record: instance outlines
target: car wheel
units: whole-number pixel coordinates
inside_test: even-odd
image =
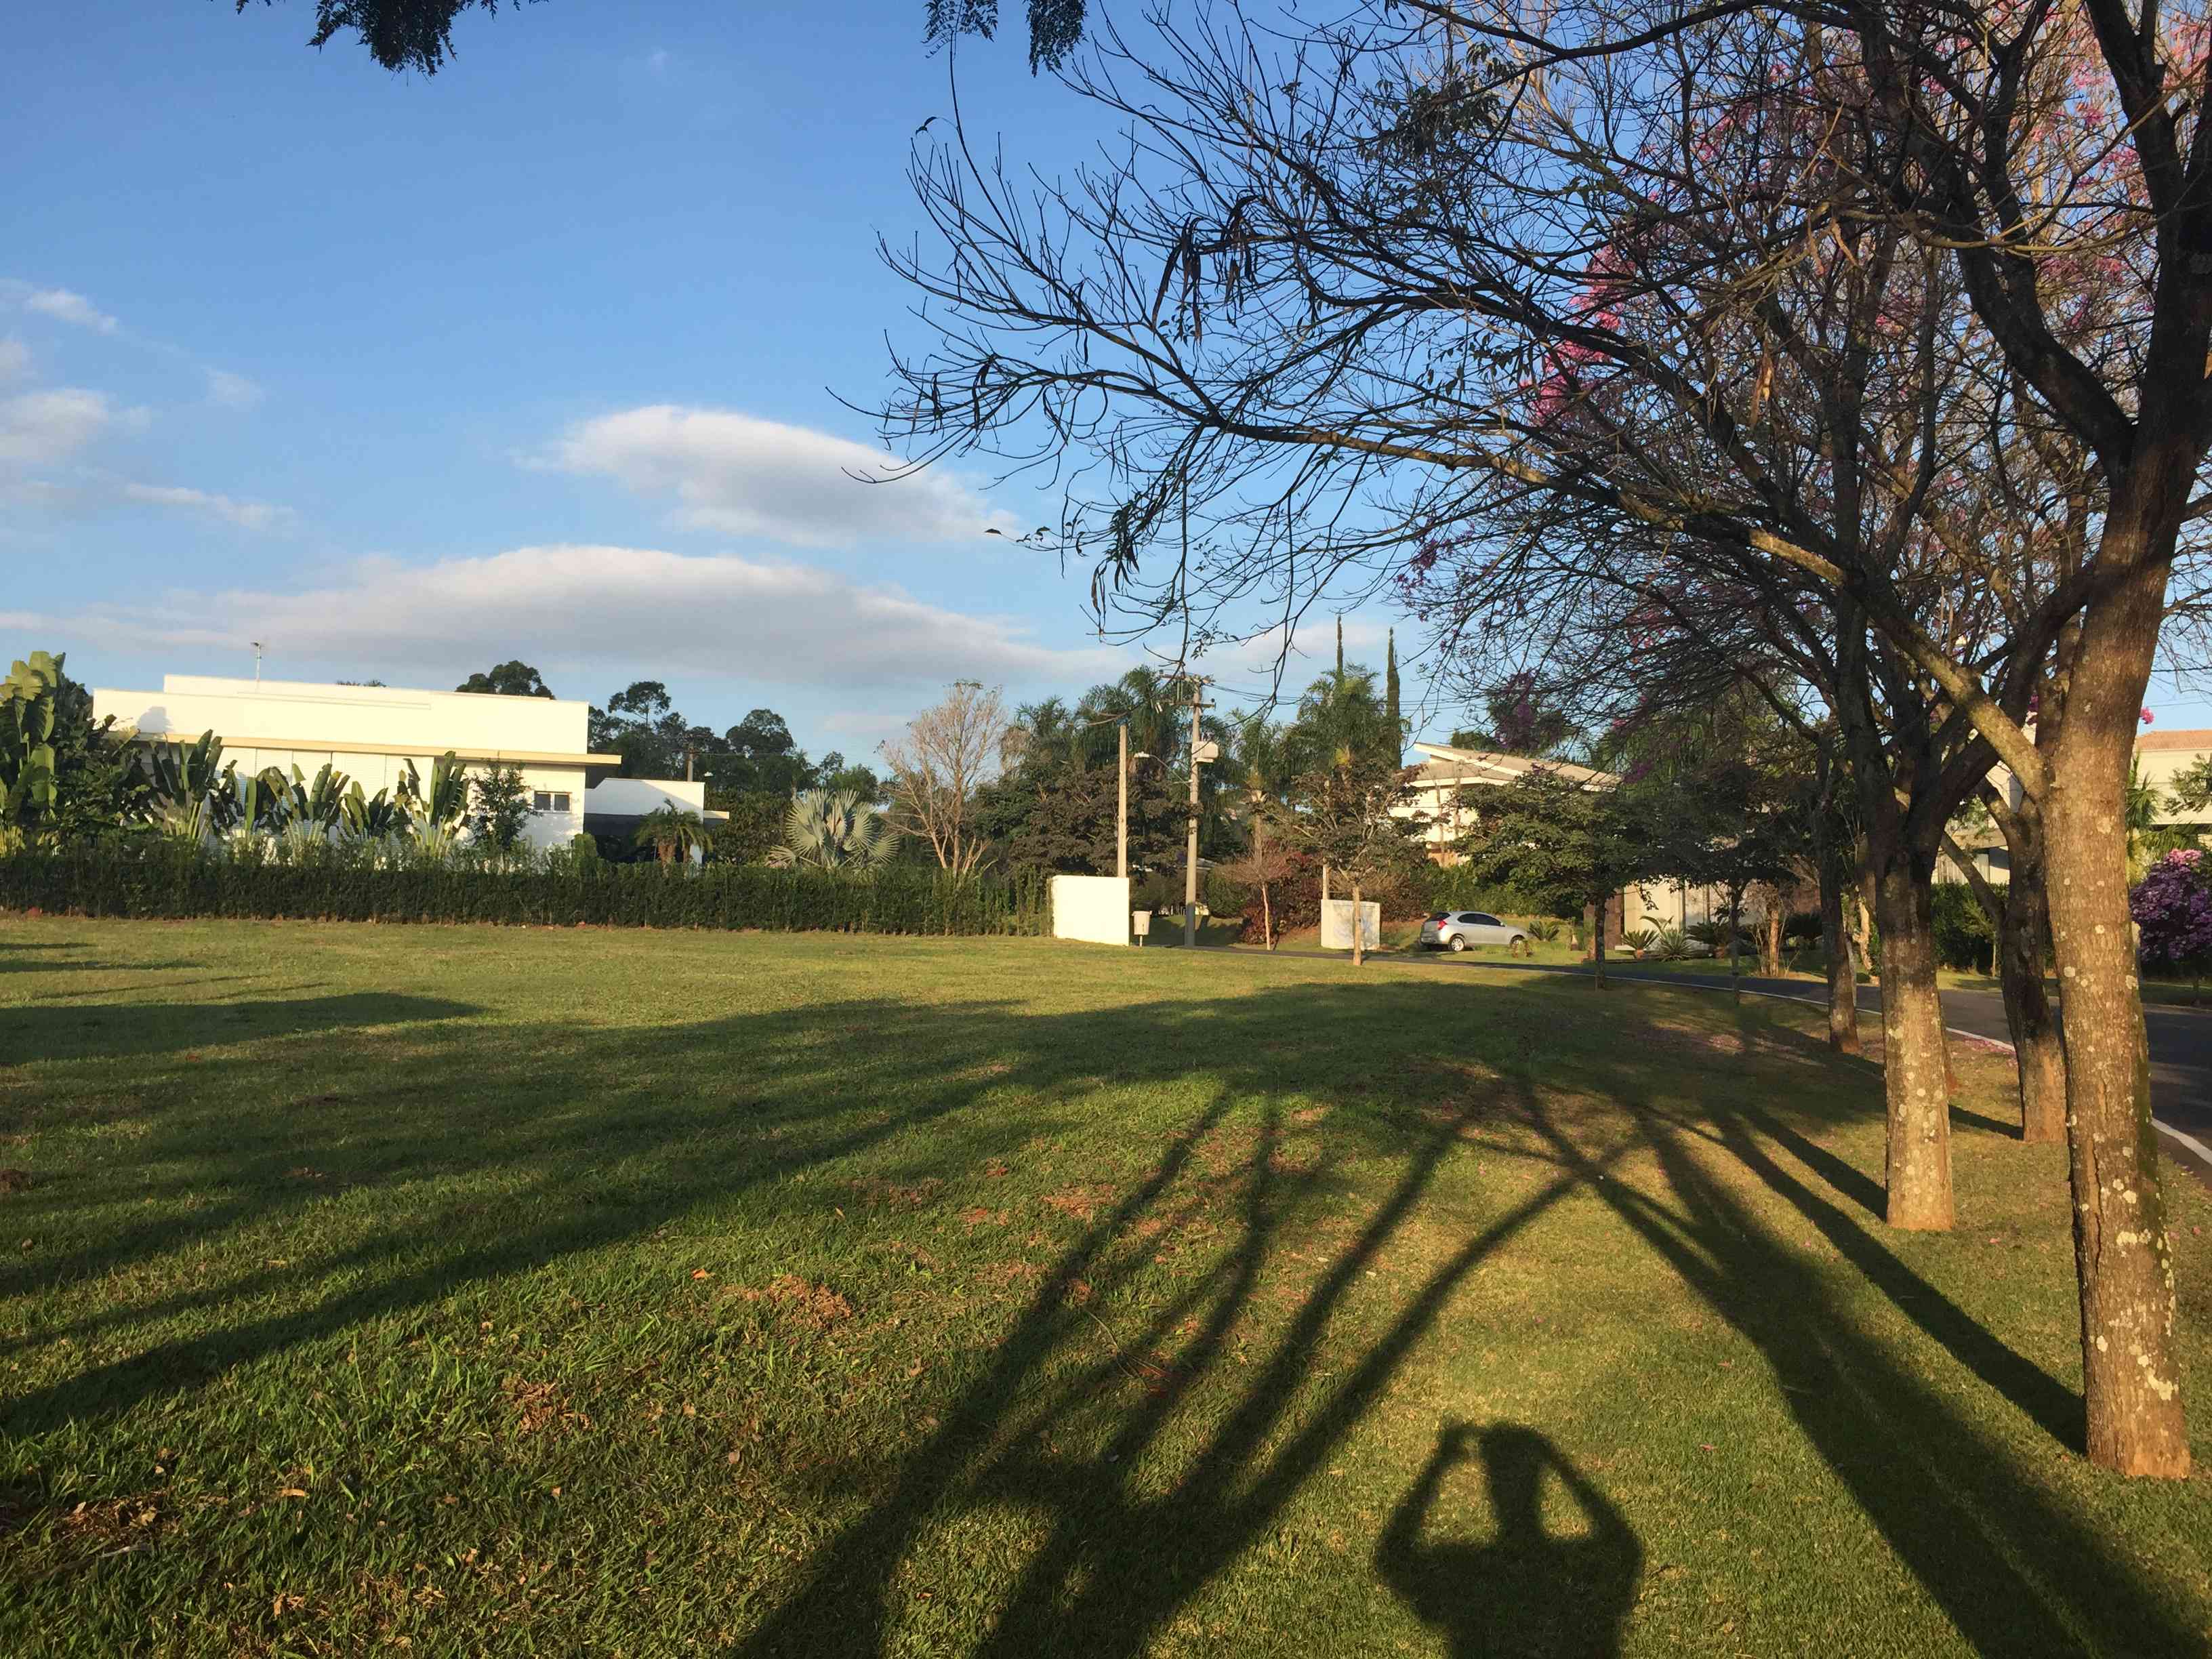
[[[1529,953],[1528,942],[1525,935],[1516,934],[1510,939],[1509,948],[1511,954],[1516,957],[1527,957]]]
[[[1449,948],[1455,953],[1463,952],[1468,948],[1465,936],[1455,934],[1449,941]]]

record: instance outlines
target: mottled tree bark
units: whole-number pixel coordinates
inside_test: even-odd
[[[2057,1144],[2065,1139],[2066,1089],[2063,1045],[2045,982],[2047,931],[2043,840],[2039,811],[2032,801],[2015,808],[1999,798],[1988,802],[2007,843],[2010,874],[2006,892],[2000,899],[1984,882],[1976,890],[1992,917],[1997,966],[2009,1035],[2014,1047],[2023,1140],[2033,1144]]]
[[[1887,1219],[1894,1227],[1918,1231],[1948,1231],[1955,1222],[1949,1148],[1949,1080],[1944,1024],[1938,991],[1929,885],[1904,848],[1890,853],[1876,846],[1875,916],[1881,933],[1881,983],[1885,1044],[1884,1078],[1888,1121],[1886,1163]]]
[[[2130,1475],[2184,1479],[2191,1464],[2174,1336],[2175,1284],[2151,1113],[2148,1048],[2127,902],[2124,787],[2163,608],[2166,563],[2153,556],[2151,523],[2178,519],[2192,469],[2173,461],[2162,470],[2177,500],[2157,503],[2147,482],[2115,491],[2098,558],[2113,574],[2112,597],[2084,615],[2042,800],[2051,939],[2060,975],[2088,1452],[2093,1462]]]
[[[1820,883],[1823,948],[1826,960],[1828,1000],[1828,1041],[1832,1050],[1855,1055],[1862,1052],[1856,1002],[1856,960],[1844,919],[1844,896],[1841,882],[1824,869]]]
[[[1597,988],[1602,988],[1605,982],[1604,973],[1606,957],[1606,927],[1607,896],[1600,892],[1586,908],[1586,916],[1589,921],[1590,953],[1594,981]]]
[[[1856,961],[1845,918],[1845,886],[1850,877],[1847,848],[1842,845],[1832,810],[1832,791],[1841,784],[1835,759],[1824,749],[1821,757],[1821,799],[1814,819],[1814,867],[1827,979],[1828,1042],[1832,1050],[1853,1055],[1862,1052],[1856,1003]]]
[[[1786,920],[1783,890],[1778,885],[1771,885],[1768,890],[1771,900],[1759,935],[1761,974],[1769,978],[1780,977],[1783,972],[1783,938]]]

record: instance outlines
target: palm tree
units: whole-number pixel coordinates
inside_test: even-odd
[[[710,842],[707,828],[696,813],[665,805],[643,817],[633,836],[633,845],[653,849],[660,864],[665,866],[689,860],[695,852],[702,854]]]
[[[1084,723],[1124,718],[1127,720],[1131,753],[1148,753],[1169,761],[1180,752],[1184,738],[1188,705],[1178,682],[1142,665],[1129,671],[1118,680],[1095,686],[1081,698],[1075,714]],[[1087,761],[1104,761],[1114,753],[1115,735],[1110,725],[1093,725],[1085,740],[1096,749],[1085,757]]]
[[[1009,730],[1006,764],[1033,766],[1041,771],[1056,771],[1075,759],[1088,759],[1089,734],[1082,728],[1078,714],[1057,696],[1019,708],[1015,723]]]
[[[1290,771],[1302,773],[1349,764],[1354,757],[1395,765],[1402,750],[1402,733],[1393,732],[1372,672],[1357,666],[1328,672],[1314,682],[1299,702],[1295,720],[1285,739]]]
[[[795,794],[787,818],[783,843],[769,850],[766,862],[776,868],[803,867],[854,872],[872,869],[888,860],[900,837],[880,815],[852,792],[816,789]]]

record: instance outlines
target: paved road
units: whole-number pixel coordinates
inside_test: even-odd
[[[2212,1011],[2147,1006],[2154,1116],[2162,1129],[2161,1146],[2169,1156],[2212,1185]],[[2001,995],[1996,992],[1946,991],[1941,994],[1948,1023],[1957,1030],[2004,1042],[2008,1037]],[[1421,951],[1377,956],[1373,961],[1446,969],[1480,966],[1537,972],[1587,974],[1583,967],[1516,962],[1510,958]],[[1743,977],[1746,991],[1796,998],[1825,1006],[1825,988],[1814,981]],[[1616,975],[1620,980],[1650,981],[1725,992],[1728,981],[1708,975],[1670,975],[1640,964]],[[1857,997],[1862,1012],[1878,1013],[1881,1004],[1878,988],[1861,984]],[[1282,953],[1333,957],[1344,953],[1300,951]]]

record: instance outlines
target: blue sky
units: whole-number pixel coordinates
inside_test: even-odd
[[[250,639],[265,640],[270,675],[445,684],[510,655],[533,661],[561,694],[599,699],[635,678],[665,678],[691,715],[720,726],[763,702],[785,713],[806,746],[863,755],[956,676],[1004,684],[1013,699],[1081,688],[1139,658],[1099,647],[1081,617],[1085,579],[982,532],[1054,516],[1030,486],[949,473],[872,488],[844,476],[871,463],[869,424],[836,400],[873,396],[908,297],[875,258],[877,232],[902,239],[917,222],[902,168],[915,126],[948,107],[945,63],[920,45],[921,1],[719,6],[685,0],[561,0],[460,21],[455,60],[434,78],[389,76],[348,41],[310,52],[307,0],[234,13],[228,0],[74,0],[16,21],[0,137],[17,184],[0,210],[0,554],[12,575],[0,615],[11,655],[46,644],[96,684],[149,684],[162,672],[251,672]],[[1076,155],[1084,112],[1008,39],[962,48],[962,95],[971,120],[1047,163]],[[1350,618],[1352,654],[1379,660],[1383,614]]]
[[[872,488],[845,476],[870,465],[871,430],[832,393],[866,402],[882,386],[885,334],[912,339],[906,292],[876,261],[873,241],[916,227],[902,168],[914,127],[948,107],[945,64],[920,46],[921,0],[710,6],[699,0],[561,0],[461,20],[456,59],[434,79],[386,75],[349,41],[310,52],[308,0],[234,13],[228,0],[73,0],[15,20],[0,134],[13,180],[0,216],[0,659],[45,645],[96,684],[151,684],[162,672],[251,672],[251,639],[265,640],[271,675],[444,685],[512,655],[534,662],[560,694],[597,699],[640,677],[666,679],[690,714],[720,727],[763,703],[784,712],[806,747],[863,756],[956,676],[1004,684],[1013,700],[1079,689],[1139,659],[1085,632],[1083,579],[982,532],[1054,516],[1030,486],[950,473]],[[961,87],[971,127],[1004,133],[1012,156],[1064,166],[1090,137],[1084,109],[1050,80],[1031,79],[1018,26],[998,43],[963,46]],[[2212,725],[2212,707],[2154,686],[2162,725]],[[1348,617],[1352,655],[1379,663],[1386,613]],[[1261,685],[1266,647],[1215,669],[1236,689]],[[1297,684],[1334,646],[1321,617],[1290,680]],[[1449,732],[1445,708],[1416,735]]]

